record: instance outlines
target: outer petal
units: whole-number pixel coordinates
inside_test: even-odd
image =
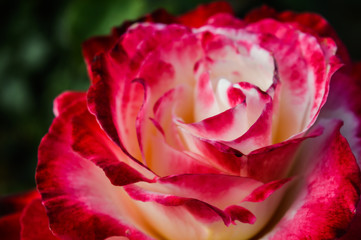
[[[198,27],[204,25],[211,16],[221,13],[233,13],[231,6],[226,2],[215,2],[209,4],[201,5],[196,9],[178,17],[173,16],[163,9],[159,9],[153,12],[133,21],[126,21],[120,26],[113,29],[112,34],[108,36],[104,36],[94,37],[84,42],[82,47],[83,49],[83,53],[88,70],[89,76],[93,79],[93,75],[90,67],[94,58],[94,57],[111,49],[114,45],[119,37],[126,32],[127,29],[133,24],[139,22],[163,23],[167,24],[178,23],[185,25],[189,27]]]
[[[233,13],[233,11],[231,7],[228,3],[224,1],[219,1],[221,2],[215,2],[207,4],[201,5],[197,8],[194,10],[182,15],[182,16],[178,17],[178,21],[182,24],[191,27],[196,28],[206,24],[208,19],[213,16],[220,13]]]
[[[361,104],[359,96],[361,89],[361,63],[347,66],[344,67],[334,75],[331,82],[330,93],[329,97],[321,113],[321,117],[326,118],[341,118],[345,123],[341,130],[342,135],[346,137],[357,159],[359,166],[361,166]],[[355,217],[350,227],[345,236],[340,239],[344,240],[358,239],[356,238],[361,235],[361,201],[360,201],[357,208]]]
[[[112,185],[101,169],[90,161],[82,158],[72,150],[71,146],[72,140],[71,135],[72,131],[71,118],[81,113],[86,110],[85,98],[83,102],[73,105],[55,119],[48,133],[43,139],[39,148],[39,162],[36,175],[37,186],[42,196],[43,203],[46,208],[50,223],[51,228],[55,234],[61,238],[70,239],[103,239],[112,236],[125,236],[131,239],[151,239],[147,235],[133,226],[142,225],[140,216],[129,208],[127,195],[120,189]]]
[[[331,25],[321,16],[317,14],[313,13],[297,13],[290,11],[286,11],[279,13],[273,9],[267,6],[263,6],[259,8],[252,11],[245,16],[245,22],[256,22],[266,18],[272,18],[284,22],[292,23],[296,23],[298,25],[296,27],[302,31],[313,34],[313,35],[323,37],[330,37],[335,40],[338,47],[338,54],[344,62],[348,63],[350,62],[350,58],[346,48]]]
[[[346,140],[342,136],[339,131],[341,124],[337,121],[321,122],[328,125],[328,131],[320,137],[308,140],[301,148],[299,159],[301,165],[294,169],[305,173],[304,178],[299,184],[292,188],[296,193],[289,192],[286,196],[296,196],[289,208],[276,226],[264,239],[334,239],[341,236],[348,227],[355,213],[357,203],[359,199],[360,189],[360,171],[358,166]],[[288,206],[287,197],[281,206]],[[282,208],[277,212],[281,214]],[[272,222],[276,222],[275,218]]]
[[[99,37],[94,37],[86,41],[82,44],[82,49],[85,62],[87,66],[88,74],[90,78],[91,81],[95,80],[93,76],[94,76],[92,72],[91,67],[93,61],[95,57],[96,56],[106,51],[111,48],[114,44],[115,40],[113,36],[101,36]]]
[[[355,64],[345,66],[337,72],[336,72],[331,81],[330,92],[327,102],[321,112],[320,118],[339,118],[343,120],[345,124],[341,129],[341,134],[347,138],[359,164],[361,167],[361,102],[359,96],[361,89],[361,63],[357,63]]]
[[[56,240],[60,238],[55,237],[49,227],[49,220],[46,214],[45,209],[41,202],[41,199],[34,199],[24,210],[21,220],[21,227],[22,225],[21,234],[21,240],[37,240],[39,239],[44,240]]]

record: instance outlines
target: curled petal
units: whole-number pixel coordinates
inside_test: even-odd
[[[72,135],[73,141],[72,148],[83,157],[92,161],[97,165],[102,168],[112,183],[116,185],[120,186],[139,181],[146,181],[151,182],[155,175],[146,168],[140,163],[135,161],[124,154],[122,150],[113,142],[108,137],[102,130],[96,121],[94,116],[92,115],[87,110],[72,119]],[[92,148],[88,148],[91,144]]]

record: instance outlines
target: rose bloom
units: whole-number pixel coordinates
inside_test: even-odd
[[[54,106],[55,119],[39,147],[39,160],[36,173],[37,191],[1,199],[3,216],[0,220],[0,231],[5,239],[169,239],[173,240],[212,239],[333,239],[350,240],[360,238],[361,217],[356,208],[360,197],[360,173],[357,161],[360,157],[360,73],[334,31],[321,16],[309,13],[277,12],[265,6],[251,12],[242,20],[235,17],[227,3],[219,2],[201,6],[185,15],[176,17],[160,10],[114,29],[110,36],[91,38],[83,44],[83,51],[91,82],[88,92],[65,92],[55,99]]]

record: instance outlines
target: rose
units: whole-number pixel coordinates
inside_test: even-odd
[[[347,52],[325,20],[314,14],[277,13],[265,7],[250,13],[244,20],[236,19],[231,13],[230,7],[222,2],[202,6],[180,17],[174,17],[161,10],[134,23],[129,22],[114,30],[111,36],[90,39],[84,45],[84,54],[92,84],[87,93],[67,92],[59,96],[54,103],[55,120],[39,146],[39,160],[36,177],[41,199],[35,194],[25,200],[14,217],[2,218],[3,223],[17,225],[20,217],[22,239],[49,239],[247,239],[251,238],[276,239],[335,239],[347,232],[343,239],[355,239],[361,219],[354,213],[359,199],[360,173],[353,151],[358,160],[360,145],[357,136],[359,129],[358,103],[348,104],[352,100],[357,99],[358,89]],[[340,118],[347,124],[341,129],[352,146],[340,133],[341,123]],[[347,66],[333,74],[340,66],[340,58]]]
[[[114,30],[113,37],[92,38],[83,46],[92,82],[86,101],[84,93],[65,93],[56,99],[54,111],[57,117],[40,147],[37,181],[42,200],[35,194],[3,201],[17,206],[15,213],[2,217],[0,226],[13,223],[11,230],[18,231],[21,211],[22,239],[56,238],[75,239],[101,239],[113,236],[126,236],[131,239],[147,238],[194,239],[212,238],[243,239],[252,236],[275,239],[303,238],[328,239],[339,237],[352,221],[351,227],[344,238],[355,239],[359,215],[354,216],[355,204],[358,200],[359,172],[347,142],[339,133],[340,122],[324,118],[342,117],[346,124],[342,129],[357,157],[359,152],[358,132],[357,104],[346,104],[357,97],[358,89],[348,67],[333,76],[330,94],[325,107],[319,112],[327,97],[330,77],[338,67],[333,38],[339,47],[337,56],[350,66],[347,53],[324,19],[312,14],[275,13],[265,7],[248,15],[244,21],[235,19],[224,4],[216,3],[198,9],[178,18],[159,12],[139,20],[150,24],[126,25]],[[161,25],[154,22],[173,23],[182,25]],[[48,219],[52,232],[47,230]]]

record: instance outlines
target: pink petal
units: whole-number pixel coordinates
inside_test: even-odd
[[[148,191],[135,186],[128,185],[125,188],[128,193],[133,199],[144,202],[149,202],[149,201],[158,203],[168,207],[182,206],[191,213],[199,220],[206,222],[211,222],[223,219],[226,225],[228,225],[230,221],[228,216],[225,215],[221,210],[195,199],[173,196],[166,195],[159,193]],[[172,211],[169,212],[172,213]]]
[[[92,115],[85,111],[85,112],[73,118],[73,149],[79,153],[84,157],[92,161],[104,170],[106,174],[113,184],[122,186],[133,182],[142,181],[151,182],[155,175],[148,170],[143,166],[122,153],[121,149],[108,138],[100,128]],[[151,145],[148,153],[147,145],[144,150],[148,166],[157,174],[162,176],[171,174],[175,174],[195,172],[218,172],[207,164],[203,164],[187,155],[172,148],[165,142],[163,136],[159,134],[146,139]],[[157,143],[157,151],[151,151]],[[93,147],[89,148],[90,144]]]
[[[143,99],[141,95],[136,93],[141,92],[142,88],[135,84],[131,84],[131,80],[127,77],[128,69],[128,57],[118,45],[109,55],[99,55],[92,65],[92,70],[99,80],[94,84],[90,88],[87,95],[88,101],[88,105],[90,112],[96,116],[97,120],[108,135],[130,158],[141,160],[140,152],[134,127],[127,127],[134,125],[137,112],[141,105]]]
[[[232,140],[243,134],[247,129],[248,125],[248,121],[246,111],[246,104],[239,104],[233,108],[212,117],[203,120],[199,122],[190,124],[186,124],[180,121],[177,122],[177,125],[187,131],[191,134],[199,137],[211,140]]]
[[[194,198],[208,203],[222,209],[231,205],[240,203],[255,189],[262,185],[262,183],[250,178],[217,174],[187,174],[185,175],[179,175],[161,178],[159,181],[163,185],[170,188],[170,191],[174,194],[178,196]]]
[[[38,189],[42,196],[43,203],[47,211],[51,228],[54,233],[61,238],[82,239],[103,239],[112,236],[126,236],[130,239],[152,239],[143,232],[147,231],[142,224],[139,216],[129,211],[126,194],[118,187],[113,186],[102,170],[90,161],[83,158],[73,151],[71,147],[72,141],[72,127],[69,123],[73,117],[85,111],[86,107],[85,101],[70,107],[55,119],[48,133],[43,139],[39,148],[39,161],[36,174],[36,178]],[[138,226],[142,230],[137,229]]]
[[[313,129],[303,137],[299,137],[255,150],[246,155],[231,147],[227,146],[224,142],[212,141],[185,134],[182,135],[186,137],[187,144],[192,152],[204,157],[217,168],[221,169],[229,174],[239,175],[246,177],[250,177],[259,181],[266,182],[286,177],[291,167],[293,166],[295,157],[301,143],[309,138],[313,138],[323,133],[323,127],[320,126]]]
[[[300,32],[291,25],[284,24],[270,19],[266,19],[246,26],[249,31],[256,31],[267,35],[261,35],[260,42],[261,46],[274,53],[275,60],[277,63],[279,74],[279,78],[283,86],[280,91],[280,101],[279,112],[275,113],[278,116],[277,123],[273,128],[275,137],[273,142],[279,142],[307,129],[314,123],[322,105],[324,104],[328,93],[328,86],[330,78],[334,72],[340,65],[335,63],[335,59],[334,54],[335,50],[335,46],[331,41],[327,41],[327,47],[319,43],[317,38]],[[282,100],[287,98],[287,101]]]
[[[154,120],[152,120],[154,124],[158,124],[157,128],[164,136],[166,142],[175,149],[182,150],[184,149],[182,141],[179,135],[177,126],[174,124],[175,118],[179,118],[188,121],[193,118],[190,109],[193,103],[189,95],[191,95],[191,89],[184,85],[180,85],[175,88],[168,91],[162,96],[157,100],[153,107]]]
[[[263,201],[269,197],[272,193],[283,186],[283,185],[291,180],[289,177],[288,179],[286,179],[276,180],[265,184],[255,189],[251,194],[246,197],[243,201],[255,202],[259,202]]]
[[[297,23],[297,28],[305,32],[312,34],[316,36],[325,37],[329,37],[333,39],[336,43],[338,47],[337,53],[341,56],[343,61],[347,63],[350,63],[350,58],[346,48],[338,36],[336,32],[328,22],[321,16],[317,14],[313,13],[297,13],[290,11],[286,11],[278,13],[273,9],[265,5],[250,12],[245,16],[245,21],[250,22],[256,22],[266,18],[272,18],[284,22],[293,23]]]
[[[73,130],[72,131],[73,142],[72,146],[75,151],[85,158],[90,160],[103,169],[107,176],[114,185],[120,186],[139,181],[144,181],[151,182],[155,175],[144,167],[141,163],[137,162],[125,155],[119,147],[112,142],[99,126],[94,116],[87,111],[73,118],[72,123]]]
[[[354,64],[345,66],[335,73],[331,80],[330,93],[326,103],[321,112],[321,117],[326,118],[332,118],[343,119],[344,125],[341,129],[342,135],[346,137],[353,151],[360,166],[361,166],[361,140],[360,136],[361,130],[361,104],[359,96],[361,89],[360,78],[361,80],[361,63]]]
[[[96,116],[102,127],[112,140],[121,147],[124,152],[130,157],[134,159],[143,160],[138,142],[138,134],[144,130],[136,131],[135,122],[141,120],[136,120],[140,109],[144,102],[144,89],[141,84],[134,83],[132,80],[141,78],[151,91],[149,96],[150,98],[145,107],[144,118],[148,122],[148,116],[151,117],[150,110],[158,98],[162,96],[165,92],[173,88],[177,82],[187,80],[187,75],[192,76],[193,70],[193,59],[197,59],[200,51],[194,51],[197,44],[195,37],[190,33],[189,29],[179,26],[171,25],[164,29],[159,25],[144,26],[140,24],[131,29],[121,38],[119,43],[110,51],[97,56],[91,67],[95,79],[97,79],[88,91],[88,105],[91,112]],[[161,80],[163,84],[156,84]],[[173,39],[178,39],[175,43]],[[192,81],[192,77],[188,78]]]
[[[230,141],[222,141],[222,143],[239,151],[245,154],[249,154],[251,151],[270,145],[272,142],[272,123],[273,117],[272,113],[273,107],[273,102],[266,102],[263,110],[259,117],[250,127],[244,134],[237,138]],[[252,107],[248,107],[247,110],[252,111]],[[266,101],[268,100],[263,100]]]
[[[132,24],[139,22],[165,23],[167,24],[176,23],[179,21],[176,18],[163,9],[158,9],[158,10],[137,19],[133,21],[125,21],[121,26],[113,28],[111,35],[107,36],[100,36],[91,38],[86,41],[82,44],[82,51],[84,56],[88,71],[88,73],[92,81],[94,80],[91,68],[92,62],[95,57],[111,49],[115,44],[119,38],[119,37],[123,35]]]
[[[205,160],[199,157],[188,152],[175,149],[168,144],[165,140],[163,135],[158,132],[152,136],[147,139],[153,144],[148,144],[145,151],[147,158],[148,166],[156,173],[160,176],[165,176],[177,174],[194,173],[220,173],[220,170],[216,168],[209,163]],[[154,152],[154,144],[158,145],[157,146],[157,150]]]
[[[298,185],[293,188],[297,191],[296,198],[292,200],[292,203],[279,222],[268,236],[271,239],[287,239],[292,236],[299,238],[318,239],[334,239],[341,236],[348,227],[350,222],[355,215],[356,205],[359,199],[360,185],[360,171],[358,166],[347,142],[342,136],[339,131],[341,124],[337,121],[324,121],[320,124],[329,126],[327,130],[322,136],[309,140],[301,147],[300,165],[296,169],[303,175],[304,179]],[[289,198],[293,193],[288,193]],[[287,205],[287,201],[283,204]]]
[[[242,29],[232,30],[234,29],[217,28],[207,27],[199,29],[201,36],[202,45],[207,62],[205,60],[201,68],[197,69],[197,70],[202,72],[209,71],[213,87],[215,86],[214,82],[222,78],[226,79],[232,83],[247,82],[265,91],[271,86],[275,66],[274,65],[274,59],[270,53],[253,42],[253,38],[258,37],[252,32],[247,32]]]
[[[206,139],[200,138],[194,135],[189,134],[189,132],[183,131],[183,136],[186,144],[189,150],[187,153],[199,159],[202,159],[221,171],[222,172],[227,173],[231,175],[240,175],[241,168],[245,168],[245,163],[242,158],[241,158],[243,154],[238,151],[227,146],[217,141],[211,141]]]
[[[215,89],[213,88],[209,73],[200,69],[204,68],[201,65],[208,64],[206,63],[199,63],[196,67],[197,71],[195,74],[196,81],[196,85],[194,91],[194,99],[198,99],[194,103],[194,117],[193,121],[200,121],[207,118],[214,116],[221,112],[217,103],[215,93]]]
[[[245,168],[240,171],[244,176],[248,176],[263,182],[267,182],[271,181],[275,179],[280,179],[286,177],[289,173],[290,169],[294,166],[296,154],[299,150],[300,145],[304,142],[310,139],[317,137],[322,134],[324,129],[323,126],[316,126],[303,137],[300,137],[288,140],[283,142],[258,149],[243,157],[246,163]]]
[[[273,187],[273,192],[271,198],[269,194],[272,191],[268,184],[262,188],[265,192],[263,201],[256,204],[242,203],[253,191],[263,185],[262,183],[249,178],[217,174],[185,174],[161,178],[155,183],[135,183],[124,187],[128,193],[133,199],[138,200],[137,206],[150,218],[153,219],[152,223],[155,228],[170,229],[169,233],[172,239],[179,234],[186,234],[178,231],[179,227],[183,229],[188,229],[189,234],[199,227],[207,227],[211,233],[210,237],[226,237],[234,236],[243,232],[245,237],[253,235],[260,230],[269,219],[278,204],[284,190],[280,191],[276,191],[277,187]],[[172,221],[168,223],[169,219],[177,220],[179,224],[175,225]],[[237,224],[235,228],[229,226],[230,223]],[[157,218],[151,218],[157,212]],[[248,223],[254,225],[242,224],[242,223]],[[240,223],[235,223],[237,219]]]
[[[361,166],[361,140],[360,136],[361,128],[361,103],[359,100],[359,94],[361,90],[361,87],[359,83],[361,78],[360,63],[357,63],[353,65],[349,65],[344,67],[334,75],[331,81],[330,92],[329,98],[321,112],[321,117],[326,118],[340,118],[343,120],[344,124],[341,129],[341,133],[348,141],[353,152],[354,153],[359,166]],[[359,202],[354,219],[353,219],[349,229],[341,239],[346,240],[357,239],[357,237],[361,235],[361,202]]]

